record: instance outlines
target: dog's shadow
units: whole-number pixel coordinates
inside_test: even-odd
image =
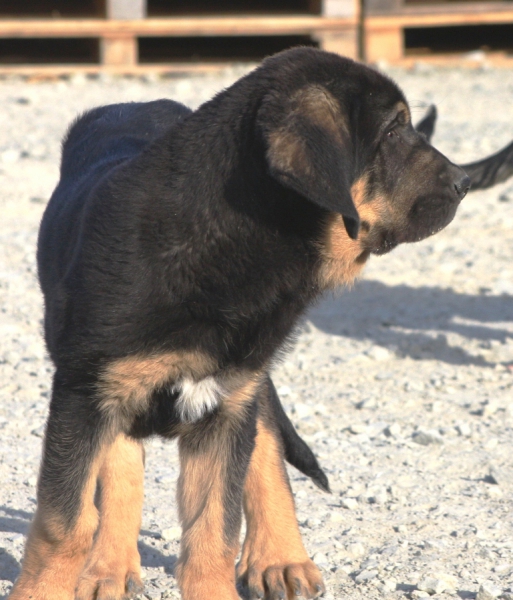
[[[495,342],[505,344],[513,335],[513,327],[508,328],[505,323],[513,321],[513,296],[504,294],[500,296],[463,294],[438,287],[412,287],[405,285],[389,286],[375,280],[364,280],[357,283],[353,289],[338,296],[327,297],[309,312],[308,317],[316,327],[330,334],[344,336],[358,340],[367,340],[377,345],[392,349],[400,356],[408,356],[415,359],[424,358],[434,358],[450,364],[465,365],[494,366],[496,361],[486,359],[481,353],[473,354],[461,346],[449,344],[446,334],[455,333],[475,342],[482,348],[489,348]]]

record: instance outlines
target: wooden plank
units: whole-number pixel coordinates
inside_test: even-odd
[[[103,65],[124,65],[129,66],[137,64],[138,60],[138,48],[137,39],[132,36],[126,36],[122,37],[116,36],[100,38],[100,60]]]
[[[108,65],[60,64],[44,65],[39,64],[29,65],[0,65],[0,77],[15,76],[43,79],[50,79],[71,76],[76,74],[85,75],[96,75],[100,74],[117,75],[133,75],[144,76],[150,74],[161,75],[187,73],[216,73],[228,68],[232,64],[225,62],[210,62],[206,63],[175,63],[123,65]]]
[[[317,31],[338,31],[356,25],[356,18],[330,18],[311,16],[274,17],[243,16],[237,17],[154,18],[141,20],[66,19],[10,20],[0,20],[0,37],[11,38],[50,37],[100,37],[108,35],[161,36],[177,37],[198,36],[240,36],[257,35],[262,36],[285,35],[307,35]]]
[[[315,36],[323,50],[336,53],[350,58],[357,59],[359,58],[358,53],[358,31],[356,27],[354,27],[343,32],[327,32],[319,34]]]
[[[513,10],[500,12],[476,13],[477,12],[467,13],[456,12],[441,14],[405,14],[389,16],[370,16],[365,19],[365,31],[372,31],[380,29],[389,29],[392,27],[437,27],[461,25],[513,24]]]
[[[469,1],[447,2],[428,2],[416,4],[405,4],[404,0],[365,0],[364,6],[366,16],[391,15],[408,15],[431,14],[464,13],[488,13],[509,11],[513,11],[513,1],[508,0],[500,1]]]
[[[390,27],[377,29],[371,33],[367,31],[364,40],[364,56],[366,61],[373,63],[379,60],[397,61],[403,57],[404,50],[404,33],[402,28],[391,25]]]

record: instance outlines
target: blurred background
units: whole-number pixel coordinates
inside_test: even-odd
[[[42,73],[57,74],[71,71],[132,73],[153,71],[208,69],[231,62],[256,62],[265,56],[294,45],[312,45],[373,63],[407,64],[419,60],[438,63],[508,63],[513,60],[513,0],[150,0],[1,0],[0,5],[0,73]]]

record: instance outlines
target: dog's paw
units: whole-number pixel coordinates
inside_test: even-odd
[[[325,589],[321,574],[317,566],[310,560],[301,563],[279,564],[265,567],[261,564],[250,564],[242,573],[239,567],[239,578],[248,587],[250,600],[289,600],[303,598],[309,599],[318,597],[324,593]]]
[[[140,568],[138,563],[132,564],[135,561],[122,561],[111,562],[99,561],[94,563],[90,563],[81,574],[75,592],[75,600],[124,600],[128,598],[132,598],[143,591],[144,587],[140,575]]]

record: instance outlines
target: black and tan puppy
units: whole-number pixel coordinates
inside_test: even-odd
[[[236,600],[235,573],[242,509],[248,524],[238,573],[248,585],[251,598],[314,597],[324,590],[321,576],[302,544],[284,463],[284,455],[326,487],[326,481],[305,445],[283,447],[282,440],[295,435],[283,413],[268,373],[293,334],[298,319],[324,290],[352,282],[371,254],[384,254],[400,243],[417,241],[439,231],[451,221],[470,184],[467,175],[438,152],[412,127],[407,102],[395,83],[371,69],[339,56],[310,49],[295,49],[277,55],[194,112],[172,101],[106,106],[87,113],[73,125],[64,143],[60,180],[42,221],[38,252],[39,274],[45,298],[45,341],[56,368],[38,490],[38,508],[27,542],[22,572],[12,592],[11,600],[120,600],[142,588],[137,544],[143,493],[143,438],[155,434],[178,439],[181,467],[177,495],[183,534],[177,576],[184,600]]]

